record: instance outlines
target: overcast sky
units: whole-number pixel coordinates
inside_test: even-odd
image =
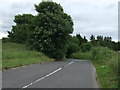
[[[55,2],[60,3],[63,8],[64,8],[64,12],[65,12],[71,16],[74,22],[74,31],[72,35],[75,35],[79,33],[83,36],[85,35],[88,38],[88,40],[91,34],[96,35],[111,36],[115,42],[116,41],[118,40],[118,0],[52,0]],[[2,37],[6,37],[7,35],[7,31],[10,31],[12,27],[12,25],[15,25],[14,21],[13,23],[14,17],[15,15],[20,14],[26,13],[27,14],[29,13],[35,15],[38,13],[35,11],[34,4],[38,4],[43,0],[1,0],[0,3],[0,38]]]

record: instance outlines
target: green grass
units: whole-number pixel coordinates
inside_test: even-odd
[[[118,52],[116,52],[105,47],[93,47],[91,51],[83,53],[84,52],[80,52],[74,53],[71,55],[71,58],[81,59],[85,59],[90,60],[92,61],[96,69],[98,75],[98,79],[101,86],[101,88],[118,88]]]
[[[90,59],[91,55],[89,52],[84,53],[80,52],[75,52],[77,53],[73,53],[71,56],[71,58],[78,59],[84,59],[85,60]]]
[[[33,51],[32,51],[28,49],[27,48],[24,44],[10,43],[11,42],[7,43],[3,43],[2,46],[3,46],[2,49],[2,69],[7,69],[15,67],[27,65],[32,64],[44,62],[49,61],[54,61],[54,60],[50,58],[39,52]]]

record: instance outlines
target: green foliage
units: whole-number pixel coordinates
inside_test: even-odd
[[[92,49],[91,52],[91,59],[94,59],[92,60],[96,59],[96,57],[99,51],[99,47],[96,47]]]
[[[92,35],[90,37],[91,44],[94,45],[96,44],[95,37],[96,36]]]
[[[106,47],[94,47],[91,51],[92,54],[91,58],[95,60],[99,60],[98,61],[100,60],[101,63],[101,59],[102,60],[106,59],[104,60],[110,59],[113,53],[113,51]]]
[[[72,58],[76,59],[80,59],[89,60],[91,57],[91,53],[87,52],[79,52],[81,51],[73,53],[69,56]]]
[[[35,57],[39,56],[41,53],[33,51],[30,51],[29,48],[28,50],[24,44],[10,43],[3,43],[2,47],[3,45],[2,50],[3,48],[3,58],[2,56],[3,60],[13,59],[22,58]],[[12,53],[11,54],[11,52],[12,52]]]
[[[107,36],[104,37],[100,35],[99,35],[95,38],[94,34],[93,36],[92,34],[90,38],[90,43],[94,46],[98,46],[107,47],[113,50],[118,51],[119,51],[119,47],[117,46],[119,46],[119,42],[116,42],[112,41],[112,37],[107,37],[109,36],[105,37]]]
[[[84,37],[83,42],[85,43],[89,42],[88,41],[84,35]]]
[[[3,69],[7,69],[15,67],[20,66],[31,64],[44,62],[49,61],[53,61],[53,59],[49,58],[40,52],[32,51],[27,48],[24,44],[12,43],[8,42],[10,43],[3,43],[2,48],[3,52],[2,50],[2,67]]]
[[[69,37],[69,33],[70,35],[73,31],[73,23],[71,17],[65,13],[64,13],[63,9],[61,5],[54,2],[42,2],[38,4],[40,5],[35,5],[35,10],[39,13],[35,16],[28,14],[16,15],[15,18],[14,23],[15,21],[16,25],[12,27],[12,31],[7,33],[9,34],[8,36],[10,41],[20,43],[26,43],[30,48],[31,49],[43,52],[44,53],[50,57],[59,60],[64,58],[67,48],[66,48]]]
[[[90,51],[90,50],[92,47],[91,43],[87,43],[87,40],[85,36],[84,37],[83,39],[80,34],[75,35],[77,36],[70,36],[69,38],[68,47],[66,55],[68,57],[70,57],[71,54],[79,51],[80,50],[84,52]]]
[[[107,47],[94,47],[88,52],[77,52],[72,54],[71,57],[72,58],[80,59],[84,59],[91,60],[96,68],[98,76],[99,81],[102,88],[118,88],[118,80],[120,80],[120,78],[118,72],[119,68],[118,70],[118,60],[120,60],[118,57],[118,53],[112,50],[111,50]]]
[[[77,34],[76,37],[77,37],[79,41],[79,45],[80,47],[83,43],[87,43],[87,40],[85,36],[84,37],[83,39],[80,34]]]
[[[33,35],[32,35],[30,40],[31,48],[42,52],[49,56],[49,57],[54,58],[58,60],[62,59],[66,56],[65,55],[67,48],[66,49],[67,42],[69,38],[69,34],[73,32],[73,23],[71,17],[65,13],[64,13],[62,8],[59,4],[52,2],[43,2],[38,5],[35,5],[36,10],[38,11],[38,15],[36,16],[34,20],[35,24],[35,29]]]
[[[82,52],[86,52],[91,50],[92,46],[91,43],[83,43],[81,46]]]
[[[49,13],[58,14],[59,14],[63,12],[63,9],[60,4],[58,4],[54,2],[41,2],[43,3],[39,3],[39,5],[35,5],[35,9],[39,14],[42,13],[48,13],[49,10]]]
[[[70,34],[69,39],[69,43],[73,43],[77,45],[79,45],[79,39],[75,36],[71,36]]]
[[[97,36],[97,40],[99,41],[103,41],[103,36]]]
[[[31,29],[33,28],[31,28],[32,20],[34,16],[30,14],[25,14],[21,15],[16,15],[15,18],[14,22],[17,24],[14,26],[12,26],[12,31],[8,31],[9,36],[8,34],[8,36],[10,41],[20,43],[26,43],[32,31]]]
[[[119,52],[120,50],[120,41],[118,41],[117,46]]]
[[[67,54],[66,52],[67,57],[70,57],[71,54],[79,51],[79,46],[77,44],[71,43],[68,45]]]
[[[79,41],[77,37],[73,36],[69,36],[69,41],[67,47],[66,57],[67,56],[69,58],[71,54],[79,51],[80,49],[81,48],[77,45],[79,45]]]
[[[2,38],[2,43],[10,42],[10,39],[5,37]]]

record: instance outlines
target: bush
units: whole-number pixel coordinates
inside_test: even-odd
[[[5,37],[2,38],[2,43],[10,42],[10,39]]]
[[[92,46],[91,43],[83,43],[81,46],[81,48],[82,52],[86,52],[91,50]]]
[[[96,48],[92,48],[91,53],[91,59],[96,59],[96,56],[99,51],[99,47],[94,47]]]
[[[114,51],[109,49],[110,48],[104,47],[94,47],[88,52],[81,52],[73,53],[71,56],[71,58],[82,59],[84,59],[91,60],[96,68],[98,76],[99,81],[102,88],[116,88],[120,87],[120,83],[119,85],[120,82],[119,79],[120,81],[120,69],[118,69],[118,60],[120,60],[120,58],[118,58],[118,53]],[[118,82],[119,80],[119,83]]]
[[[110,59],[113,53],[113,51],[106,47],[94,47],[93,49],[92,47],[91,54],[92,54],[91,59],[96,60],[101,60],[99,61],[103,60]]]
[[[69,57],[70,57],[71,54],[79,51],[79,46],[77,44],[71,43],[68,45],[66,56]]]
[[[3,37],[2,39],[2,43],[10,42],[10,39],[8,38]]]
[[[89,60],[91,57],[91,53],[89,52],[77,52],[72,54],[71,53],[70,57],[76,59],[82,59]]]

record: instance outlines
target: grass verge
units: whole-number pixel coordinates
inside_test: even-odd
[[[10,43],[6,42],[8,43],[3,43],[2,46],[2,69],[9,69],[15,67],[27,65],[32,64],[39,63],[43,62],[54,61],[54,59],[52,59],[39,52],[33,51],[32,51],[28,49],[27,48],[24,44],[11,43],[9,42]]]
[[[118,52],[113,51],[108,48],[104,47],[93,47],[91,51],[83,53],[84,52],[80,52],[74,53],[71,55],[71,58],[81,59],[85,59],[90,60],[92,61],[96,69],[98,75],[98,79],[101,86],[101,88],[118,88],[118,76],[119,78],[118,71]]]

